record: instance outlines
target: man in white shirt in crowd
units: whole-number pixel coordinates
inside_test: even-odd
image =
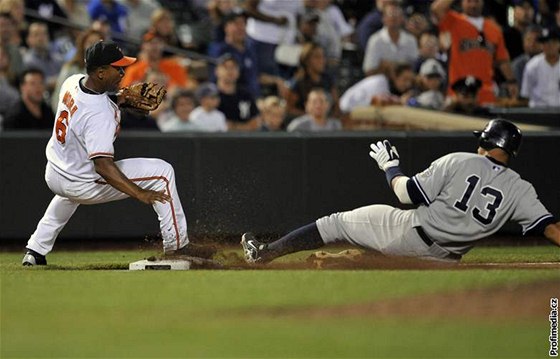
[[[541,35],[537,40],[543,44],[543,53],[535,56],[527,63],[523,76],[521,95],[523,97],[529,99],[529,107],[556,107],[560,106],[560,35],[559,30],[544,29]]]
[[[339,104],[341,111],[348,113],[358,106],[368,106],[374,103],[381,102],[385,104],[394,103],[399,103],[404,104],[408,98],[407,94],[413,86],[415,75],[410,64],[404,63],[394,67],[389,76],[383,74],[373,75],[365,78],[351,87],[341,96]]]
[[[405,18],[402,7],[397,2],[386,4],[383,8],[383,21],[384,27],[380,30],[372,35],[368,41],[364,56],[362,68],[364,73],[368,75],[383,73],[387,73],[389,67],[398,62],[406,62],[413,64],[418,56],[418,45],[415,37],[403,30],[403,26]]]

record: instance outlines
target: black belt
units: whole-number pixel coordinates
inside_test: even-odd
[[[414,228],[422,240],[426,245],[430,247],[434,245],[434,241],[428,236],[422,228],[423,227],[417,226],[419,227],[414,227]],[[449,254],[445,256],[447,258],[455,260],[459,260],[463,257],[459,255],[454,253],[449,252]]]

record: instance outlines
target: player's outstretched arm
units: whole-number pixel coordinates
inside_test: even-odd
[[[114,163],[112,158],[108,157],[99,157],[93,159],[96,171],[100,176],[104,178],[107,183],[118,190],[146,204],[152,204],[157,201],[163,203],[169,202],[171,199],[169,195],[161,192],[143,189],[126,177]]]
[[[558,222],[553,224],[549,224],[545,229],[544,233],[545,237],[549,239],[551,241],[558,246],[560,246],[560,222]]]
[[[404,175],[399,167],[400,163],[400,158],[396,148],[387,140],[380,141],[370,144],[370,150],[369,154],[377,163],[380,169],[384,171],[389,185],[393,190],[402,204],[411,204],[412,201],[407,191],[406,184],[409,178]]]

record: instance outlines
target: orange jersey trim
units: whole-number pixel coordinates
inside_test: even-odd
[[[101,152],[97,152],[89,155],[89,159],[91,159],[95,157],[109,157],[113,158],[114,156],[114,154],[112,153]]]
[[[159,180],[163,180],[166,184],[166,188],[167,194],[171,196],[169,185],[169,179],[164,176],[155,176],[151,177],[129,178],[130,181],[137,182],[142,181]],[[177,221],[175,212],[173,204],[173,200],[172,197],[169,203],[171,207],[174,228],[176,233],[176,239],[177,249],[179,249],[180,243],[179,233]],[[102,180],[97,180],[94,182],[103,185],[109,184]]]

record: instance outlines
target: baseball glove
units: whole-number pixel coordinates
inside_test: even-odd
[[[120,106],[137,110],[146,114],[158,108],[162,101],[166,93],[165,87],[152,83],[138,83],[121,89],[118,94],[121,103]]]

